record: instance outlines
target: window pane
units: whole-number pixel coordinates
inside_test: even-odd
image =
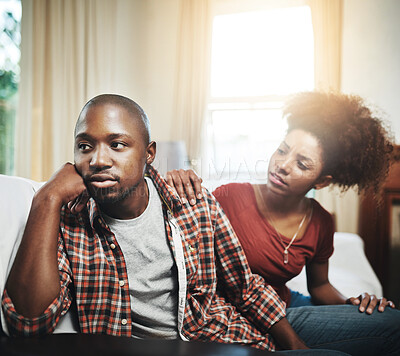
[[[212,112],[209,130],[209,147],[214,149],[211,155],[211,160],[209,170],[211,180],[220,180],[233,181],[265,179],[268,166],[269,158],[280,142],[286,130],[286,123],[282,118],[282,114],[280,109],[263,109],[261,110],[224,110]]]
[[[18,101],[19,68],[20,50],[20,33],[21,5],[20,1],[0,1],[0,173],[13,174],[14,152],[14,132],[16,109]]]
[[[290,8],[216,16],[213,25],[212,60],[211,83],[211,96],[216,97],[283,95],[304,90],[312,90],[314,85],[314,62],[313,33],[310,8],[306,6]]]

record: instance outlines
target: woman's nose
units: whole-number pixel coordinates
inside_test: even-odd
[[[291,165],[291,163],[290,159],[286,158],[281,158],[283,159],[277,160],[276,164],[277,166],[277,170],[282,173],[287,174],[289,173]]]

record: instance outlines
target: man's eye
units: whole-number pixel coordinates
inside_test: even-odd
[[[111,145],[112,148],[117,149],[121,149],[125,147],[125,145],[123,143],[119,142],[113,142]]]
[[[278,148],[277,151],[278,154],[280,155],[284,155],[285,153],[286,152],[282,149]]]
[[[79,143],[78,145],[78,149],[82,151],[85,151],[91,148],[90,147],[88,144],[84,143]]]

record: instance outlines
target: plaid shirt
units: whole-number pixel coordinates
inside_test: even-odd
[[[266,349],[274,349],[274,344],[268,330],[271,326],[285,316],[285,305],[271,287],[265,285],[261,277],[251,273],[243,251],[229,222],[215,198],[205,190],[204,197],[193,207],[188,204],[182,205],[179,199],[150,165],[147,172],[155,185],[163,204],[165,227],[174,255],[179,278],[178,327],[181,338],[188,340],[203,340],[245,344]],[[17,313],[5,290],[3,297],[3,306],[10,334],[19,335],[43,335],[53,331],[60,317],[68,311],[72,302],[76,304],[81,333],[102,333],[131,337],[131,312],[127,270],[122,252],[114,235],[105,223],[94,200],[90,199],[86,209],[78,215],[72,215],[64,206],[61,216],[58,253],[61,293],[39,317],[32,319],[25,318]]]

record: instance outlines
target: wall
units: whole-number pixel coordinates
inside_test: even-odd
[[[373,105],[377,106],[386,113],[388,121],[391,125],[396,137],[396,142],[400,145],[400,106],[399,102],[400,84],[400,23],[398,19],[400,14],[400,1],[396,0],[344,0],[343,36],[342,59],[342,91],[349,93],[357,93]]]
[[[179,4],[179,0],[146,0],[146,8],[143,17],[146,19],[144,24],[143,34],[145,37],[145,42],[143,46],[144,56],[143,64],[144,74],[143,97],[142,105],[149,117],[152,131],[152,139],[159,141],[171,139],[171,125],[172,119],[176,77],[176,66],[177,44],[178,26]]]

